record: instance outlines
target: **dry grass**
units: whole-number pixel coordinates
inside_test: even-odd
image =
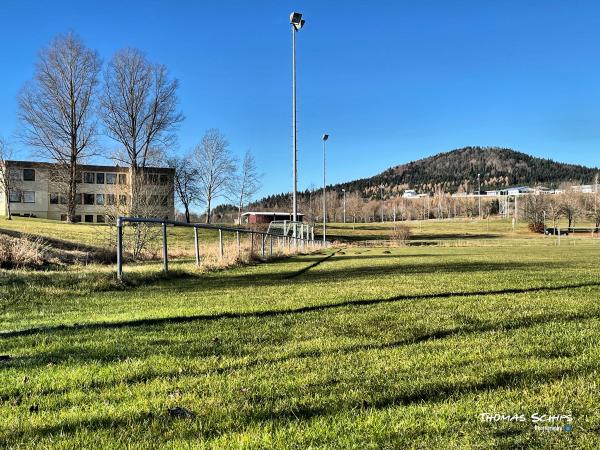
[[[19,238],[14,238],[4,235],[0,235],[0,267],[5,268],[38,268],[50,263],[50,259],[49,246],[45,244],[41,238],[36,238],[28,236]]]

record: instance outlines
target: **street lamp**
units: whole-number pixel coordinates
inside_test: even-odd
[[[384,201],[383,194],[384,184],[380,185],[381,193],[381,222],[384,223]]]
[[[322,200],[323,206],[323,241],[325,244],[326,238],[326,219],[327,215],[326,210],[326,146],[325,142],[328,140],[329,136],[328,134],[323,134],[322,138],[323,144],[323,202]]]
[[[346,190],[344,189],[342,189],[343,195],[343,222],[345,225],[346,221]]]
[[[478,183],[479,187],[478,188],[478,198],[479,204],[478,206],[479,218],[481,221],[481,187],[480,174],[477,175]]]
[[[292,26],[292,74],[292,106],[293,112],[292,116],[293,140],[293,221],[297,222],[297,144],[296,121],[296,32],[302,28],[305,22],[302,18],[302,14],[297,12],[292,12],[290,16],[290,23]]]

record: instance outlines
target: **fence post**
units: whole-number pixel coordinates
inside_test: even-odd
[[[252,258],[252,256],[254,252],[254,234],[251,230],[250,235],[251,244],[250,249],[250,255]]]
[[[270,235],[270,256],[272,259],[273,253],[273,235]]]
[[[163,260],[164,272],[168,274],[168,261],[167,240],[167,230],[166,223],[162,222],[162,232],[163,254]]]
[[[194,225],[194,235],[195,253],[196,265],[199,266],[200,264],[200,255],[199,244],[198,227]]]
[[[240,232],[238,231],[236,231],[236,235],[237,249],[237,255],[239,259],[241,251],[240,236]]]
[[[117,220],[117,276],[118,280],[122,281],[122,261],[123,257],[122,255],[123,251],[122,236],[122,229],[123,225],[122,221],[122,217],[118,217]]]
[[[222,231],[223,230],[219,228],[219,250],[220,258],[223,258],[224,255],[223,246]]]
[[[264,259],[265,255],[265,235],[263,234],[261,234],[261,255]]]

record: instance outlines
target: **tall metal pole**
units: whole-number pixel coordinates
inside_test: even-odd
[[[162,230],[163,260],[163,268],[165,273],[169,272],[168,271],[168,260],[167,239],[167,232],[166,223],[162,222]]]
[[[323,142],[323,203],[323,242],[326,243],[326,219],[327,215],[326,210],[326,140],[324,137]]]
[[[292,121],[293,143],[293,216],[292,221],[297,222],[297,143],[296,120],[296,31],[297,31],[294,25],[292,23],[292,40],[293,44],[292,71],[293,72],[292,77]]]
[[[123,249],[123,227],[122,218],[118,216],[117,221],[117,276],[118,280],[122,280],[122,267],[123,255],[122,257]]]
[[[381,193],[381,222],[384,223],[384,206],[383,189],[383,185],[380,185]]]
[[[346,221],[346,190],[344,189],[342,189],[343,195],[343,222],[345,225]]]
[[[479,204],[478,206],[479,218],[481,221],[481,187],[480,174],[478,174],[478,186],[479,184],[478,191],[478,196]]]

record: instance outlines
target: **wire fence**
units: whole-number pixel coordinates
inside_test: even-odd
[[[124,243],[124,231],[127,225],[137,225],[134,235],[139,240],[141,236],[147,234],[140,231],[140,225],[155,226],[160,226],[161,251],[163,270],[167,274],[169,270],[169,235],[168,231],[170,227],[180,227],[193,229],[193,236],[189,245],[194,247],[193,256],[198,267],[204,259],[210,258],[218,260],[239,260],[243,258],[251,259],[258,257],[264,260],[278,256],[314,251],[331,246],[329,241],[315,240],[313,227],[307,224],[303,224],[297,228],[298,232],[282,234],[276,231],[272,232],[246,228],[238,228],[215,225],[186,223],[177,221],[150,218],[132,217],[118,217],[116,223],[117,232],[116,253],[116,267],[118,280],[123,280],[123,265],[125,260]],[[206,235],[204,242],[200,235],[200,230],[209,230],[217,235],[215,241],[208,243]]]

